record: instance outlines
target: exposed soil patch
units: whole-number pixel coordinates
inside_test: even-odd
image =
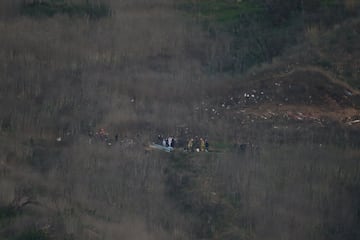
[[[277,117],[281,117],[289,120],[322,122],[324,118],[351,126],[360,125],[360,106],[359,102],[360,96],[359,92],[346,84],[333,78],[330,74],[315,68],[299,68],[287,73],[277,74],[272,74],[267,77],[255,78],[249,80],[247,86],[240,86],[233,89],[228,96],[221,104],[222,108],[227,110],[228,114],[242,113],[266,120]]]

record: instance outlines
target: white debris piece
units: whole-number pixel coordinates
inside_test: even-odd
[[[350,125],[351,125],[355,124],[360,123],[360,120],[358,119],[356,120],[350,121],[345,124]]]
[[[350,91],[346,90],[344,91],[347,96],[352,96],[352,93]]]

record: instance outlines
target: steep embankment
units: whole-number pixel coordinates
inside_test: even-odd
[[[308,30],[305,41],[297,46],[287,50],[283,56],[274,59],[273,63],[250,69],[244,76],[235,78],[232,84],[232,89],[223,91],[223,98],[217,98],[216,110],[224,112],[228,118],[244,119],[248,116],[252,119],[277,121],[281,118],[285,120],[310,123],[315,122],[324,125],[336,123],[343,127],[359,128],[360,112],[360,96],[358,74],[359,70],[358,65],[360,34],[359,28],[360,24],[359,19],[351,19],[324,32],[312,29]]]

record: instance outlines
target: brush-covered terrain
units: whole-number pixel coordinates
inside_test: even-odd
[[[160,0],[15,0],[0,2],[0,159],[0,240],[106,240],[110,239],[149,240],[175,239],[180,240],[261,240],[265,239],[354,240],[360,238],[360,4],[355,0],[272,0],[268,1],[252,0],[232,1],[204,0],[182,1]],[[157,141],[158,135],[175,137],[177,146],[172,153],[148,149],[148,144]],[[184,152],[188,139],[201,137],[209,140],[209,152]],[[108,134],[106,142],[94,135],[102,127]]]

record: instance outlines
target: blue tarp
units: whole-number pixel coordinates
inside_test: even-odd
[[[156,149],[161,150],[166,152],[170,152],[174,150],[174,148],[172,147],[168,147],[157,144],[150,144],[149,147],[153,149]]]

